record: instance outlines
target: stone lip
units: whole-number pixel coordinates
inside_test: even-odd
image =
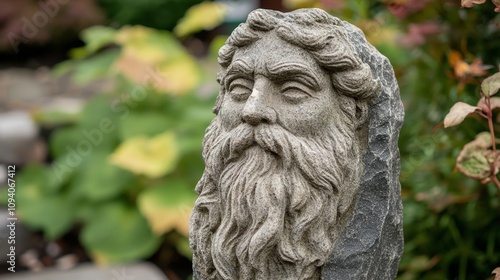
[[[348,23],[343,21],[342,24],[346,30],[351,43],[362,60],[370,66],[374,75],[381,83],[382,92],[371,107],[369,122],[369,139],[367,151],[363,158],[364,166],[364,171],[354,211],[344,231],[338,239],[331,257],[327,264],[322,268],[322,279],[395,279],[403,249],[402,205],[400,192],[401,188],[399,180],[400,162],[398,144],[399,132],[403,122],[404,114],[403,106],[400,98],[398,85],[390,62],[371,45],[367,42],[364,35],[360,29]]]

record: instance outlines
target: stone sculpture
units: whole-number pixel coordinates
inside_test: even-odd
[[[193,251],[194,279],[394,279],[402,249],[402,225],[397,138],[404,114],[392,68],[386,58],[367,43],[361,30],[318,9],[303,9],[287,13],[260,9],[252,12],[245,23],[236,28],[219,52],[220,69],[217,79],[221,86],[214,110],[216,117],[207,129],[203,145],[203,157],[207,168],[195,189],[199,195],[190,218],[190,244]]]

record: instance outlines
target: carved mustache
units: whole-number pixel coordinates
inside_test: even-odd
[[[341,185],[345,174],[338,168],[344,168],[344,164],[352,158],[350,152],[340,153],[344,150],[349,152],[352,148],[352,138],[333,129],[324,132],[325,134],[312,137],[304,137],[295,135],[279,125],[264,123],[254,126],[244,123],[229,131],[220,132],[213,142],[205,142],[205,161],[209,163],[207,167],[212,174],[221,174],[228,165],[239,160],[246,151],[255,148],[260,148],[274,157],[284,169],[297,168],[317,187],[326,186],[332,187]],[[338,172],[331,172],[338,169]],[[334,192],[338,191],[335,187]]]
[[[240,157],[244,151],[253,146],[257,146],[286,161],[291,161],[292,145],[302,143],[306,140],[301,137],[296,136],[279,125],[273,124],[265,124],[265,123],[255,126],[243,123],[228,133],[226,141],[223,153],[226,159],[225,164]]]

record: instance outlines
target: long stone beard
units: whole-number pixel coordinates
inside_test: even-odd
[[[351,162],[359,159],[359,153],[353,144],[355,139],[351,131],[332,128],[312,139],[296,136],[277,125],[262,124],[257,127],[243,124],[228,132],[223,132],[217,118],[207,130],[204,145],[205,172],[197,187],[198,197],[190,221],[190,239],[193,256],[194,269],[207,279],[319,279],[320,269],[332,252],[335,239],[341,229],[338,219],[350,206],[357,189],[357,169]]]

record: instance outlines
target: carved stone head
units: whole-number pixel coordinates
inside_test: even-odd
[[[196,188],[199,197],[190,219],[190,242],[194,255],[193,263],[196,273],[204,279],[319,279],[320,269],[332,254],[336,240],[345,227],[351,214],[363,171],[362,157],[368,145],[368,119],[371,103],[380,93],[380,83],[374,76],[369,65],[363,62],[349,40],[345,29],[338,19],[319,9],[304,9],[288,13],[266,10],[255,10],[248,17],[247,21],[236,28],[219,52],[220,71],[218,77],[221,88],[214,110],[216,117],[207,129],[203,145],[203,156],[207,167]]]

